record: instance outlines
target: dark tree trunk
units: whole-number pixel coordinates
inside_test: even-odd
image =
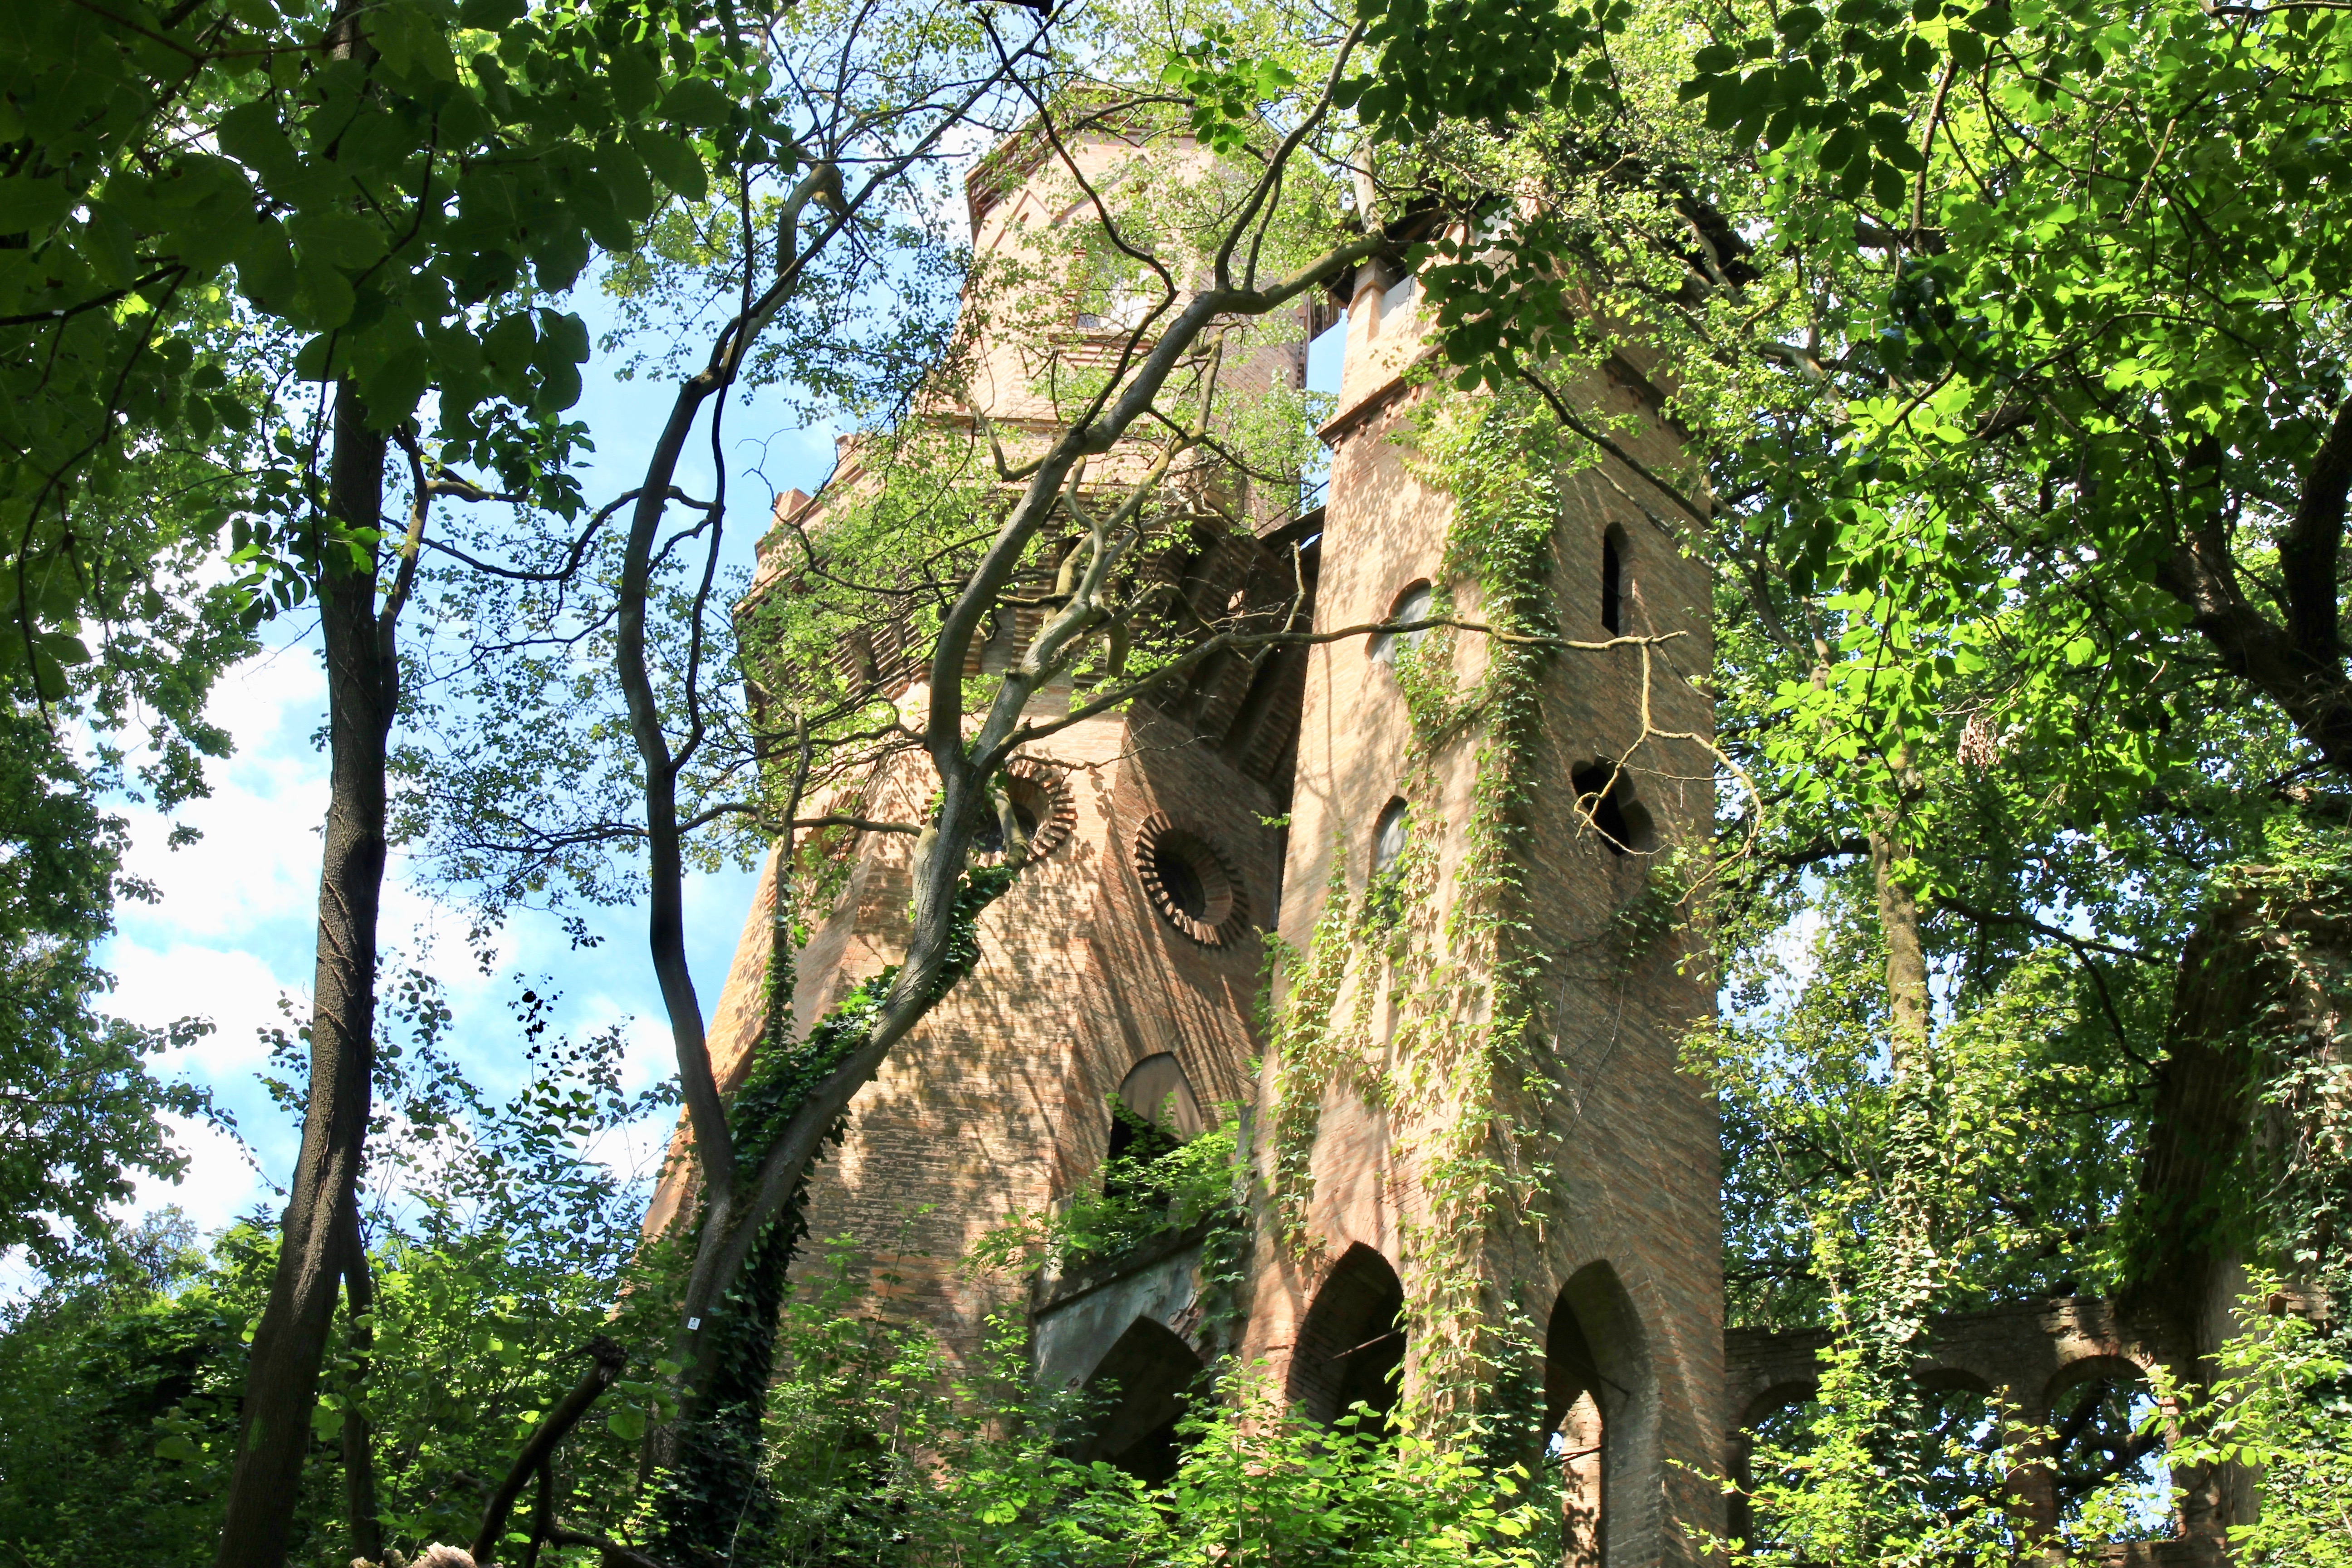
[[[388,627],[378,627],[373,548],[354,552],[331,536],[320,538],[318,595],[329,681],[331,790],[319,896],[310,1068],[299,1156],[283,1217],[281,1247],[269,1297],[250,1351],[238,1443],[217,1559],[220,1568],[279,1568],[286,1556],[321,1366],[331,1331],[335,1297],[344,1271],[343,1210],[352,1204],[370,1101],[378,911],[385,858],[386,748],[396,695]],[[352,530],[380,528],[386,438],[369,428],[354,390],[339,384],[334,408],[328,510],[334,521]]]
[[[372,1272],[360,1229],[356,1202],[343,1206],[343,1274],[351,1349],[360,1366],[351,1381],[351,1396],[341,1435],[346,1510],[354,1558],[373,1563],[383,1559],[383,1541],[372,1446],[372,1427],[359,1402],[373,1346],[372,1311],[373,1303]]]

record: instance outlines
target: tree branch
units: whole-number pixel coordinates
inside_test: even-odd
[[[533,1472],[548,1462],[560,1443],[625,1370],[628,1357],[618,1342],[600,1333],[583,1347],[593,1363],[538,1426],[488,1502],[471,1552],[476,1564],[484,1566],[491,1561],[513,1504]]]
[[[2288,630],[2302,655],[2315,663],[2339,664],[2341,654],[2338,639],[2339,594],[2337,564],[2347,512],[2347,489],[2352,489],[2352,398],[2346,399],[2305,477],[2303,496],[2277,551],[2288,606]]]

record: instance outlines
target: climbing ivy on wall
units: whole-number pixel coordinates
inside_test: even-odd
[[[760,1475],[761,1433],[773,1373],[778,1323],[790,1268],[804,1228],[804,1186],[764,1229],[737,1283],[714,1313],[718,1366],[699,1407],[679,1426],[675,1461],[661,1477],[651,1507],[667,1560],[687,1564],[724,1559],[739,1531],[759,1528],[775,1508],[775,1498]],[[791,922],[789,855],[779,855],[772,944],[766,978],[767,1016],[750,1071],[728,1104],[740,1179],[749,1181],[807,1096],[869,1038],[899,970],[887,966],[855,987],[803,1040],[793,1037],[790,1017],[795,932]],[[1017,865],[971,868],[959,890],[945,960],[929,994],[935,1002],[969,973],[980,958],[978,921],[1020,873]],[[829,1142],[837,1143],[844,1129],[836,1126]]]
[[[1535,1158],[1535,1106],[1526,1090],[1546,1014],[1537,981],[1544,961],[1522,942],[1527,817],[1542,673],[1556,651],[1543,643],[1482,637],[1471,646],[1443,626],[1398,649],[1394,667],[1412,730],[1399,790],[1412,825],[1404,851],[1359,896],[1345,877],[1346,840],[1335,844],[1338,874],[1274,1029],[1277,1055],[1269,1130],[1271,1196],[1284,1240],[1303,1248],[1313,1191],[1309,1163],[1326,1085],[1342,1083],[1390,1113],[1399,1146],[1412,1159],[1426,1209],[1407,1229],[1406,1324],[1418,1371],[1407,1419],[1433,1434],[1468,1433],[1478,1391],[1528,1382],[1538,1349],[1522,1311],[1495,1298],[1481,1265],[1500,1226],[1540,1215],[1551,1173]],[[1563,477],[1579,458],[1564,451],[1552,419],[1528,396],[1439,394],[1427,400],[1412,437],[1417,476],[1454,502],[1431,607],[1433,617],[1454,614],[1457,594],[1496,630],[1538,639],[1559,636],[1552,590]],[[1436,852],[1446,833],[1439,762],[1465,745],[1474,749],[1464,853],[1448,875]],[[1383,997],[1398,1020],[1386,1049],[1373,1039],[1372,1020]]]

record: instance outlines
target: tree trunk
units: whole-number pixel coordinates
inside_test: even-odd
[[[319,541],[319,603],[329,681],[331,790],[319,896],[310,1068],[299,1155],[282,1223],[281,1246],[269,1298],[251,1345],[238,1441],[217,1559],[220,1568],[279,1568],[286,1556],[321,1367],[344,1264],[342,1210],[352,1204],[370,1101],[377,926],[385,845],[387,737],[395,702],[395,672],[388,667],[389,630],[378,628],[373,546],[352,550],[342,538],[324,533]],[[334,402],[328,513],[343,529],[380,528],[386,437],[369,429],[354,389],[342,382]]]
[[[1925,1323],[1926,1310],[1937,1283],[1935,1237],[1937,1182],[1938,1136],[1935,1113],[1935,1074],[1930,1052],[1930,999],[1916,896],[1896,875],[1895,867],[1907,854],[1889,817],[1869,838],[1885,954],[1889,1017],[1890,1100],[1885,1182],[1890,1233],[1884,1237],[1882,1278],[1867,1310],[1887,1326],[1887,1348],[1906,1343]]]
[[[373,1346],[373,1281],[354,1203],[343,1205],[343,1273],[351,1348],[360,1365],[351,1381],[350,1396],[341,1434],[346,1510],[353,1557],[374,1564],[383,1559],[383,1539],[373,1458],[371,1425],[359,1402]]]
[[[1913,1348],[1925,1330],[1943,1275],[1937,1237],[1940,1202],[1941,1158],[1936,1104],[1937,1074],[1930,1049],[1930,1001],[1917,899],[1895,870],[1906,853],[1891,812],[1870,836],[1870,849],[1886,960],[1890,1069],[1888,1116],[1881,1183],[1885,1213],[1872,1243],[1866,1276],[1856,1284],[1853,1325],[1869,1382],[1882,1404],[1873,1440],[1887,1475],[1910,1472],[1916,1458],[1903,1439],[1921,1427],[1920,1389],[1909,1373]]]
[[[1869,843],[1883,933],[1886,950],[1886,979],[1890,1014],[1890,1056],[1897,1079],[1917,1064],[1927,1042],[1930,1018],[1928,986],[1916,894],[1895,877],[1894,867],[1908,851],[1894,836],[1891,822],[1870,835]]]

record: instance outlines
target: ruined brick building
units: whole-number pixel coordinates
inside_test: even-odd
[[[1263,1188],[1272,1168],[1265,1127],[1282,1064],[1261,1021],[1298,981],[1295,961],[1265,997],[1265,931],[1304,955],[1326,910],[1350,907],[1414,832],[1432,858],[1439,911],[1461,897],[1481,735],[1473,728],[1428,756],[1410,814],[1403,782],[1412,736],[1395,638],[1361,637],[1206,667],[1193,679],[1058,733],[1014,763],[1011,799],[1033,828],[1033,862],[982,923],[982,957],[854,1102],[845,1141],[812,1176],[810,1234],[849,1237],[894,1308],[932,1326],[952,1357],[973,1354],[992,1312],[1026,1318],[1038,1375],[1059,1386],[1117,1385],[1120,1398],[1091,1451],[1147,1472],[1166,1468],[1172,1418],[1202,1365],[1227,1352],[1261,1364],[1311,1417],[1392,1405],[1423,1365],[1402,1308],[1429,1254],[1425,1141],[1349,1073],[1321,1085],[1303,1239],[1287,1237],[1262,1190],[1235,1319],[1208,1310],[1197,1233],[1082,1268],[1020,1279],[961,1267],[972,1244],[1012,1215],[1060,1204],[1098,1176],[1114,1136],[1113,1096],[1189,1136],[1233,1107]],[[1540,1222],[1507,1226],[1475,1265],[1540,1342],[1542,1418],[1586,1511],[1579,1558],[1616,1566],[1698,1561],[1693,1532],[1722,1528],[1721,1475],[1748,1423],[1810,1391],[1811,1347],[1749,1333],[1725,1343],[1718,1129],[1705,1085],[1677,1067],[1681,1038],[1714,1007],[1712,975],[1675,940],[1632,952],[1615,934],[1654,856],[1705,840],[1712,817],[1709,575],[1692,545],[1626,501],[1632,477],[1595,468],[1563,478],[1549,586],[1564,638],[1673,637],[1666,642],[1561,654],[1542,666],[1537,743],[1518,810],[1526,917],[1509,939],[1542,978],[1534,1163],[1541,1167]],[[1175,571],[1196,603],[1225,603],[1304,583],[1318,630],[1415,617],[1444,586],[1465,618],[1479,612],[1468,584],[1438,583],[1454,505],[1413,461],[1417,389],[1405,375],[1424,341],[1414,280],[1393,261],[1374,261],[1241,368],[1239,386],[1302,384],[1307,338],[1344,309],[1346,353],[1336,407],[1318,433],[1332,454],[1328,489],[1310,508],[1264,497],[1199,526]],[[858,839],[838,900],[799,958],[793,1016],[802,1028],[903,950],[910,839],[875,832]],[[764,875],[709,1035],[723,1085],[739,1081],[761,1033],[774,879]],[[968,188],[974,244],[983,255],[1056,216],[1033,148],[983,162]],[[1044,409],[1017,353],[988,350],[971,393],[1000,428],[1041,425]],[[1346,973],[1333,1007],[1368,1019],[1370,1065],[1393,1068],[1399,1003],[1376,961]],[[1655,414],[1657,395],[1639,367],[1624,363],[1585,393],[1612,413]],[[915,820],[929,786],[908,772],[878,782],[866,811]],[[2080,1358],[2126,1355],[2082,1312],[2031,1342],[2083,1339]],[[1660,468],[1681,461],[1670,432],[1645,417],[1636,454]],[[778,520],[818,530],[827,500],[788,493]],[[1101,137],[1078,151],[1106,163],[1133,152]],[[753,594],[790,591],[772,553]],[[1465,633],[1452,656],[1470,674],[1486,654]],[[1011,615],[977,668],[1026,629]],[[854,447],[826,493],[857,482]],[[1074,316],[1070,340],[1118,327]],[[677,1211],[673,1183],[648,1223]]]

